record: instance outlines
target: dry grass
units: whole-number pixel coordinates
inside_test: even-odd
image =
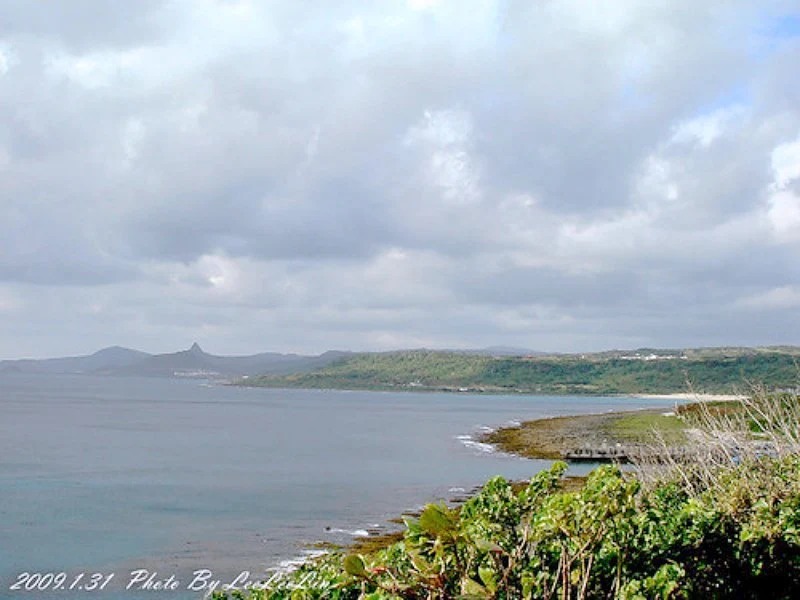
[[[705,490],[713,489],[739,465],[757,465],[761,460],[780,459],[800,453],[800,397],[795,393],[769,391],[762,386],[753,385],[742,399],[724,403],[698,403],[679,413],[686,427],[686,440],[682,446],[676,447],[672,441],[654,431],[656,442],[645,447],[631,459],[645,485],[656,485],[667,480],[679,481],[689,493],[696,495]]]

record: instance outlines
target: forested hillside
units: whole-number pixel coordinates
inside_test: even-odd
[[[660,393],[685,392],[690,386],[698,392],[715,393],[732,393],[746,381],[758,381],[772,388],[794,388],[798,381],[798,349],[791,347],[760,349],[712,349],[677,351],[652,350],[581,355],[494,357],[422,350],[400,352],[355,354],[316,371],[283,376],[265,376],[248,379],[247,385],[286,387],[362,389],[446,390],[451,391],[586,394]]]

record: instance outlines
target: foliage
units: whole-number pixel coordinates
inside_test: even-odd
[[[629,360],[617,354],[607,355],[524,357],[498,357],[426,350],[382,353],[363,353],[344,358],[318,371],[280,376],[266,376],[248,379],[247,385],[292,387],[363,389],[392,389],[587,394],[664,393],[685,391],[687,379],[704,392],[731,392],[743,380],[759,381],[773,388],[787,387],[795,383],[797,376],[796,354],[788,351],[712,352],[708,351],[691,354],[691,358],[676,355],[657,360]]]
[[[503,478],[494,478],[458,512],[441,505],[429,505],[417,520],[409,520],[404,541],[371,555],[329,556],[292,574],[272,590],[252,593],[251,598],[491,598],[504,599],[519,598],[790,598],[800,594],[800,460],[794,459],[768,459],[732,470],[719,487],[694,497],[675,482],[645,491],[634,477],[608,465],[594,470],[581,490],[569,493],[558,489],[565,466],[562,462],[536,476],[518,493]],[[765,486],[746,483],[751,476]],[[291,589],[297,581],[305,581],[301,589]]]

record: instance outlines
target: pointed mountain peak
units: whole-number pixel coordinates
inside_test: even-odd
[[[197,342],[196,343],[195,341],[189,350],[190,353],[195,354],[204,354],[203,350],[201,348]]]

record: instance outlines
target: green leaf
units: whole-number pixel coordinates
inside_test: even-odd
[[[489,598],[492,596],[484,586],[470,578],[463,578],[461,589],[463,597],[470,598]]]
[[[426,560],[416,551],[411,550],[407,552],[407,553],[413,565],[419,572],[423,573],[427,573],[433,571],[433,566]]]
[[[493,542],[483,539],[478,539],[474,540],[475,546],[479,549],[488,552],[504,552],[501,546]]]
[[[440,505],[430,504],[425,509],[419,518],[419,526],[427,533],[434,536],[440,536],[452,533],[455,529],[456,519],[448,508]]]
[[[495,592],[497,585],[495,574],[491,568],[487,567],[479,567],[478,571],[480,579],[489,591],[493,593]]]
[[[363,578],[368,576],[367,571],[363,559],[358,555],[351,554],[344,558],[343,565],[345,572],[353,576]]]

